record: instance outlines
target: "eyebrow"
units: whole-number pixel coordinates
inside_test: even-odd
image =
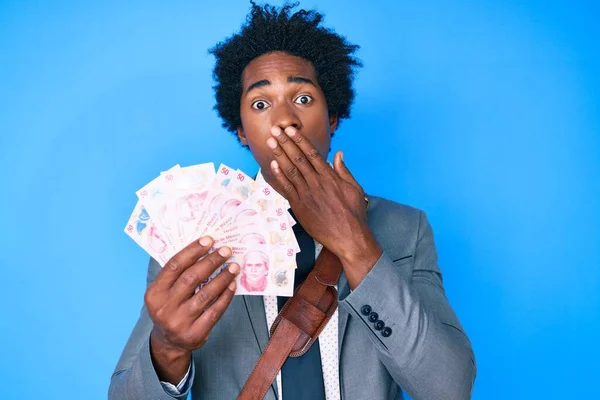
[[[311,79],[303,77],[297,76],[288,76],[287,81],[289,83],[304,83],[309,84],[316,87],[316,85]],[[247,88],[246,93],[247,94],[253,89],[271,85],[271,82],[268,80],[261,80],[252,84]]]

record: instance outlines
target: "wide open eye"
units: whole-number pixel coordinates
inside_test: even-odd
[[[298,104],[302,104],[304,105],[308,104],[313,101],[313,98],[311,96],[307,95],[301,95],[296,98],[294,102]]]
[[[252,103],[252,108],[253,108],[257,110],[263,110],[269,107],[269,104],[266,102],[262,100],[258,100]]]

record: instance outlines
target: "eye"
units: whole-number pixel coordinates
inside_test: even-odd
[[[252,103],[252,108],[259,110],[263,110],[269,107],[268,103],[264,101],[260,100],[258,100]]]
[[[306,105],[313,101],[312,97],[308,95],[302,95],[297,98],[296,97],[295,103],[300,104]]]

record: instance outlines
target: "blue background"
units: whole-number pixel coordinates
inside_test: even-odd
[[[600,33],[595,2],[539,1],[345,1],[318,1],[329,25],[363,47],[359,54],[365,64],[356,81],[357,96],[352,119],[343,123],[332,145],[344,151],[348,165],[367,191],[426,210],[434,229],[448,296],[473,342],[479,369],[473,399],[588,399],[597,396],[600,318]],[[257,169],[250,154],[222,129],[213,107],[211,70],[214,60],[206,49],[236,31],[249,9],[248,1],[32,2],[3,0],[0,4],[0,102],[1,240],[0,397],[8,399],[105,399],[110,376],[143,301],[147,256],[121,231],[135,203],[135,191],[161,171],[177,163],[224,162],[253,174]],[[316,0],[301,3],[312,8]]]

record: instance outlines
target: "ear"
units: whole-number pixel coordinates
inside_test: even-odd
[[[329,117],[330,129],[331,133],[333,134],[337,128],[339,120],[337,114]]]
[[[242,126],[239,126],[237,129],[237,135],[240,141],[243,145],[248,146],[248,144],[246,136]]]

